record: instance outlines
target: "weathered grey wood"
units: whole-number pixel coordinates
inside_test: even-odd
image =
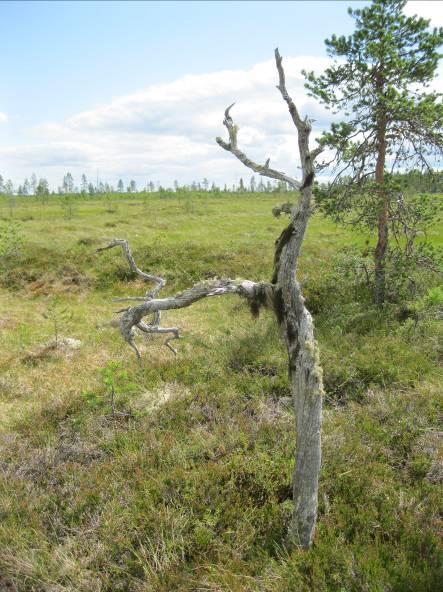
[[[134,351],[140,361],[141,355],[134,338],[136,329],[145,334],[171,334],[163,343],[176,355],[176,351],[171,345],[169,341],[180,338],[180,331],[178,327],[160,327],[161,311],[165,311],[187,307],[204,298],[229,294],[238,294],[247,300],[251,307],[269,304],[272,300],[273,286],[262,282],[253,282],[249,280],[238,279],[234,280],[228,279],[207,280],[199,283],[188,289],[173,296],[162,298],[154,298],[166,284],[166,280],[158,276],[144,272],[138,268],[133,257],[127,240],[114,238],[108,245],[97,249],[97,253],[117,246],[121,246],[131,268],[146,281],[155,283],[154,288],[148,291],[144,297],[133,297],[117,298],[113,301],[141,301],[140,304],[116,311],[120,316],[118,326],[123,337]],[[153,315],[150,323],[146,323],[142,320],[149,315]]]
[[[120,245],[132,270],[136,272],[145,281],[154,282],[156,286],[146,293],[145,298],[140,298],[143,299],[152,298],[157,295],[166,283],[165,279],[155,275],[146,273],[139,269],[133,257],[127,240],[114,238],[108,245],[98,248],[96,252],[100,252]]]
[[[236,103],[232,103],[225,111],[225,115],[223,123],[227,129],[229,134],[229,143],[225,142],[220,136],[216,138],[217,143],[224,149],[234,154],[244,165],[263,176],[283,181],[291,185],[294,189],[298,189],[301,185],[300,182],[282,172],[269,168],[270,160],[268,157],[264,165],[259,165],[247,157],[237,146],[237,138],[238,128],[234,123],[230,114],[230,110]]]
[[[279,79],[278,88],[287,104],[297,130],[299,151],[303,175],[303,182],[299,204],[299,208],[293,210],[291,220],[294,230],[290,240],[281,255],[277,278],[277,285],[282,287],[282,298],[286,313],[283,318],[288,352],[290,372],[296,416],[296,457],[293,481],[294,509],[289,534],[292,541],[306,547],[311,544],[317,517],[318,497],[318,483],[321,460],[321,429],[323,384],[318,347],[315,339],[312,317],[304,305],[304,301],[295,274],[298,258],[311,212],[312,196],[312,187],[315,175],[314,160],[321,153],[319,148],[310,151],[309,144],[311,125],[307,118],[302,120],[286,88],[281,56],[276,48],[275,56]]]

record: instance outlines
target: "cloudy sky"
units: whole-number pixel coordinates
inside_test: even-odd
[[[320,71],[327,65],[323,40],[333,34],[349,34],[352,30],[352,20],[347,14],[347,7],[367,4],[363,2],[327,1],[303,2],[90,2],[0,2],[0,37],[3,41],[0,56],[0,174],[18,184],[33,173],[48,178],[53,189],[60,185],[64,174],[69,170],[77,182],[82,174],[115,184],[120,177],[127,183],[134,178],[140,188],[150,181],[171,185],[175,179],[182,184],[207,178],[220,184],[250,177],[249,172],[215,144],[215,136],[224,134],[222,123],[224,107],[235,101],[234,116],[240,127],[239,143],[251,157],[261,162],[270,157],[274,166],[296,176],[296,137],[284,103],[275,87],[276,77],[273,50],[278,46],[284,58],[288,89],[303,113],[315,119],[314,131],[318,134],[329,124],[328,115],[304,92],[301,68]],[[443,2],[408,2],[407,12],[430,18],[432,25],[443,26]]]

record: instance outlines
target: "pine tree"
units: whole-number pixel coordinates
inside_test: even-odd
[[[24,195],[30,195],[31,191],[31,185],[28,179],[26,177],[24,183],[23,187],[23,191]]]
[[[11,179],[8,179],[8,180],[5,185],[5,193],[8,195],[13,195],[14,191],[14,187],[13,183]]]
[[[46,202],[46,198],[49,194],[49,186],[48,182],[45,178],[41,178],[38,183],[35,190],[35,195],[37,195],[41,198],[42,202]]]
[[[81,181],[81,192],[82,194],[86,194],[88,191],[88,183],[87,178],[85,174],[82,174]]]
[[[438,49],[443,43],[443,28],[429,30],[429,21],[416,16],[408,17],[403,13],[406,0],[374,0],[369,7],[347,11],[355,21],[355,31],[348,37],[333,37],[325,41],[328,54],[336,60],[320,77],[304,72],[310,93],[336,114],[344,114],[345,120],[332,125],[320,140],[320,144],[334,152],[333,162],[340,167],[334,190],[329,192],[329,210],[339,219],[342,212],[349,208],[357,212],[356,220],[366,220],[368,226],[377,229],[377,243],[374,251],[375,301],[380,305],[385,301],[385,260],[388,250],[388,235],[392,205],[396,199],[389,173],[399,169],[416,167],[430,169],[434,161],[434,154],[443,152],[443,108],[439,94],[422,92],[434,78],[440,57]]]
[[[33,194],[36,195],[36,193],[38,182],[35,173],[32,173],[31,177],[31,181],[30,181],[32,189]]]
[[[73,193],[74,191],[74,180],[72,174],[69,172],[64,176],[63,181],[63,193],[67,194],[69,193]]]

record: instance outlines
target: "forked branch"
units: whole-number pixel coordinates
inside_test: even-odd
[[[322,376],[312,318],[305,306],[300,286],[295,277],[298,258],[308,221],[311,214],[312,186],[315,173],[314,160],[320,149],[309,151],[310,122],[307,118],[301,119],[296,107],[287,91],[281,57],[276,49],[275,56],[279,79],[278,88],[287,104],[297,130],[299,153],[303,175],[302,182],[270,167],[268,159],[263,166],[253,162],[238,148],[237,141],[238,128],[230,115],[231,105],[225,111],[224,124],[229,134],[229,143],[217,138],[218,145],[231,153],[246,166],[259,174],[288,183],[297,193],[297,204],[287,203],[274,209],[274,214],[288,213],[291,221],[276,241],[273,278],[271,283],[257,282],[239,279],[218,279],[201,282],[176,295],[163,298],[156,298],[166,282],[163,278],[141,271],[136,264],[126,240],[116,238],[99,251],[117,246],[121,246],[131,268],[146,281],[154,282],[155,286],[142,297],[129,297],[117,300],[138,301],[134,305],[120,311],[119,327],[124,338],[134,350],[140,360],[140,353],[134,341],[134,332],[168,334],[165,345],[175,353],[170,341],[179,338],[179,329],[175,327],[160,327],[160,312],[187,307],[206,297],[237,294],[246,300],[255,314],[261,306],[272,307],[287,346],[289,375],[297,420],[296,441],[296,458],[293,488],[294,510],[289,533],[290,542],[307,548],[311,544],[317,515],[318,480],[321,454],[321,442]],[[144,317],[154,313],[154,319],[150,324],[145,322]]]
[[[238,148],[237,141],[238,126],[234,122],[230,114],[231,109],[235,103],[232,103],[225,111],[225,115],[223,123],[228,131],[229,137],[229,143],[224,141],[220,136],[216,138],[217,143],[224,149],[230,152],[240,160],[244,165],[263,176],[286,182],[294,189],[300,189],[302,183],[296,179],[291,177],[285,173],[269,167],[270,159],[267,159],[264,165],[259,165],[247,157],[247,155]]]
[[[96,250],[100,252],[117,246],[121,246],[131,268],[146,281],[154,281],[157,285],[143,297],[127,297],[114,299],[114,301],[140,301],[140,304],[117,311],[120,315],[119,326],[121,334],[140,359],[141,355],[134,339],[136,329],[145,334],[171,334],[164,343],[175,355],[176,351],[171,345],[169,341],[180,338],[180,331],[178,327],[160,327],[161,311],[172,310],[187,307],[204,298],[229,294],[235,294],[239,295],[247,300],[252,309],[262,306],[272,306],[273,292],[273,286],[270,284],[239,279],[218,279],[203,281],[173,296],[162,298],[154,298],[166,283],[164,279],[158,276],[144,272],[137,266],[129,248],[128,240],[123,239],[114,239],[106,246]],[[151,323],[147,323],[142,320],[150,314],[154,315]]]
[[[310,151],[308,142],[311,129],[311,123],[308,118],[302,119],[294,102],[287,91],[284,70],[282,64],[282,59],[277,48],[275,54],[276,65],[279,77],[279,83],[277,87],[288,106],[289,111],[298,133],[298,139],[303,175],[302,181],[290,176],[283,172],[270,168],[270,158],[262,165],[253,161],[242,151],[238,147],[238,134],[239,128],[234,122],[229,112],[236,103],[232,103],[225,111],[223,123],[228,132],[229,138],[229,142],[224,141],[221,137],[216,137],[216,142],[225,150],[231,153],[246,166],[262,176],[268,177],[288,183],[295,190],[301,190],[305,188],[307,183],[312,184],[314,173],[314,161],[323,150],[320,146]]]

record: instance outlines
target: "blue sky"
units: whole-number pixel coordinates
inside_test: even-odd
[[[348,5],[355,6],[363,2],[184,2],[4,2],[0,4],[0,35],[3,50],[0,54],[0,174],[18,183],[33,172],[50,180],[52,186],[59,184],[64,173],[69,170],[79,179],[83,171],[94,178],[98,168],[102,179],[115,183],[121,176],[126,182],[133,176],[141,186],[147,179],[169,184],[176,178],[182,183],[207,177],[220,182],[250,175],[214,145],[214,135],[224,133],[221,124],[223,106],[235,100],[245,145],[258,158],[281,158],[283,167],[297,166],[291,159],[293,148],[293,132],[274,85],[273,50],[277,45],[285,58],[292,93],[323,126],[325,114],[305,98],[300,68],[323,68],[325,63],[324,39],[332,34],[351,33],[353,20],[346,14]],[[439,2],[413,3],[413,10],[442,25],[443,4]]]

